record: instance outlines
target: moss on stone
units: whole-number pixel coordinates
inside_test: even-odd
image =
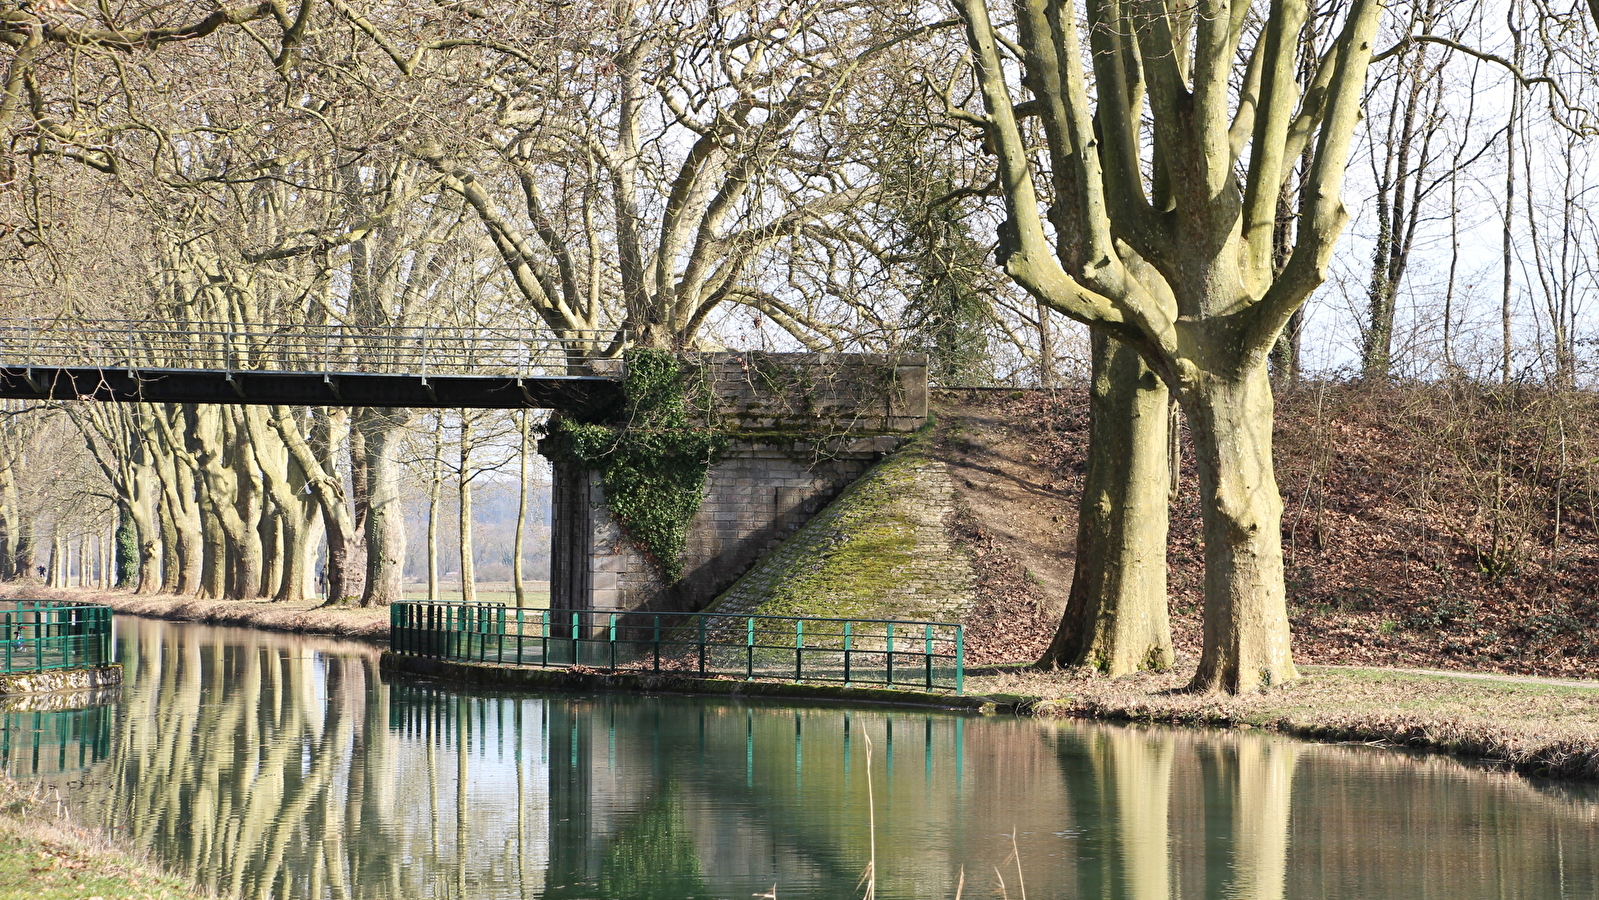
[[[929,475],[938,464],[931,458],[931,434],[925,429],[851,485],[829,506],[755,566],[717,600],[710,610],[743,614],[879,619],[900,618],[949,618],[949,606],[965,604],[970,590],[963,562],[951,568],[948,548],[928,547],[930,540],[941,540],[943,530],[928,520],[928,494],[942,492]],[[930,571],[943,588],[918,596],[906,590],[913,577],[927,576]]]

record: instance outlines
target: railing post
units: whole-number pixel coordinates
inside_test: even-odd
[[[582,664],[579,657],[580,647],[579,641],[580,637],[580,612],[576,610],[572,610],[571,632],[572,654],[572,665]]]
[[[852,623],[846,620],[844,627],[843,659],[844,673],[844,682],[847,686],[851,680],[851,654],[852,632]]]
[[[894,627],[892,622],[888,622],[886,629],[886,682],[891,687],[894,683],[893,671],[894,655]]]
[[[524,644],[525,628],[524,609],[518,606],[516,613],[517,643],[517,665],[524,665]]]
[[[746,680],[752,680],[753,676],[754,625],[754,617],[747,617],[747,624],[746,653]]]
[[[925,680],[926,687],[931,690],[933,686],[933,625],[928,623],[925,627],[925,648],[924,652]]]
[[[5,670],[8,674],[12,669],[12,652],[15,641],[11,614],[7,612],[5,616],[4,633],[0,637],[3,641],[5,657]]]
[[[541,615],[541,665],[545,666],[549,666],[548,651],[550,616],[550,610],[544,610]]]
[[[964,680],[964,638],[962,626],[956,624],[955,658],[956,694],[963,694]]]
[[[795,681],[803,680],[802,662],[804,642],[804,619],[796,619],[795,646]]]
[[[614,671],[617,663],[617,652],[616,648],[617,632],[617,617],[615,613],[610,613],[609,619],[610,668]]]

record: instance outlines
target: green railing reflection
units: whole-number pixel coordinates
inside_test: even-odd
[[[391,649],[397,653],[455,660],[550,667],[588,666],[610,670],[714,677],[772,678],[964,692],[964,633],[959,624],[920,621],[662,612],[609,612],[508,608],[500,604],[409,601],[391,605]]]
[[[112,662],[112,609],[102,605],[64,601],[0,601],[0,639],[0,674],[6,674],[102,665]]]

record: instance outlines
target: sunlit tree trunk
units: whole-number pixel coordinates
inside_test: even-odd
[[[1088,666],[1117,677],[1141,669],[1167,669],[1172,663],[1172,645],[1166,597],[1167,504],[1171,479],[1167,451],[1168,393],[1164,385],[1133,350],[1096,331],[1092,336],[1093,369],[1090,396],[1090,452],[1081,503],[1073,583],[1061,623],[1042,665]]]
[[[463,412],[460,421],[458,468],[458,516],[462,601],[468,603],[476,602],[473,539],[473,506],[472,483],[473,477],[472,462],[474,418]]]
[[[365,522],[367,561],[367,579],[361,602],[363,606],[386,606],[403,598],[403,572],[405,552],[405,534],[403,510],[400,501],[398,456],[400,432],[410,415],[409,410],[364,408],[357,420],[356,429],[364,438],[366,483],[368,494]]]
[[[517,608],[527,606],[524,577],[523,562],[529,487],[529,411],[524,409],[519,412],[519,485],[518,502],[513,543],[512,576]]]
[[[443,478],[442,462],[443,444],[443,414],[439,413],[436,419],[428,494],[429,509],[427,531],[427,583],[428,600],[439,601],[439,545],[438,538],[440,514],[441,490]]]

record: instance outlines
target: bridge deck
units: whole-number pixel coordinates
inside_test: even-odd
[[[467,326],[364,326],[184,321],[40,321],[0,319],[0,397],[9,399],[447,408],[556,408],[575,412],[602,411],[620,398],[621,361],[605,355],[619,337],[613,332],[573,332],[558,336],[545,331]]]
[[[0,398],[35,400],[94,400],[111,402],[232,403],[236,404],[439,408],[552,408],[575,412],[599,412],[620,400],[622,388],[619,378],[603,376],[558,376],[418,375],[362,372],[310,373],[176,369],[145,369],[36,366],[0,368]]]

